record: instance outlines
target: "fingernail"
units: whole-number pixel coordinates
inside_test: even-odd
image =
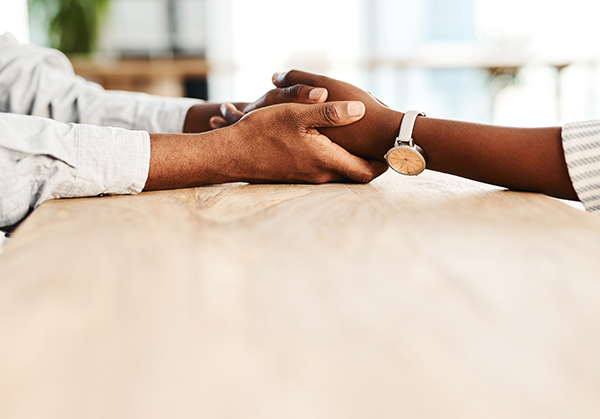
[[[277,81],[281,75],[282,76],[284,73],[282,72],[277,72],[273,74],[272,79],[273,82]]]
[[[227,112],[227,108],[226,104],[221,104],[220,107],[220,111],[223,116],[225,116],[226,112]]]
[[[309,95],[309,99],[314,101],[318,101],[321,100],[326,93],[326,89],[322,88],[315,88],[310,91]]]
[[[347,111],[348,115],[352,117],[361,116],[363,115],[365,111],[365,107],[363,103],[361,102],[355,101],[357,102],[349,102],[347,106]]]

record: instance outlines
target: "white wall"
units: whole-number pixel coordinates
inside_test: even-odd
[[[360,80],[357,67],[360,51],[360,13],[359,0],[288,0],[284,2],[277,0],[208,0],[208,13],[207,56],[211,65],[210,100],[255,100],[272,87],[271,78],[272,72],[298,68],[324,73],[356,83]]]
[[[29,42],[28,14],[27,11],[27,0],[0,0],[0,34],[6,32],[10,32],[14,34],[20,42]]]
[[[198,54],[205,52],[205,29],[206,23],[205,0],[177,0],[174,4],[174,18],[176,25],[172,34],[169,24],[169,3],[165,0],[111,0],[108,16],[101,33],[99,49],[104,53],[111,54],[115,53],[144,54],[162,56],[170,54],[173,46],[183,53]]]

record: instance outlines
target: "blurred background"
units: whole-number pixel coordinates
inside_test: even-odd
[[[600,26],[594,22],[600,10],[600,2],[589,0],[572,0],[568,2],[549,2],[541,0],[505,0],[501,2],[481,0],[64,0],[2,0],[0,31],[11,30],[23,41],[60,48],[72,57],[77,72],[110,88],[141,91],[172,96],[184,95],[217,101],[253,101],[271,88],[270,77],[274,71],[296,68],[327,74],[355,84],[371,92],[391,107],[401,110],[417,108],[426,110],[430,116],[518,126],[559,124],[580,119],[600,118]]]
[[[187,96],[218,101],[253,101],[272,88],[270,79],[273,72],[293,68],[322,73],[353,83],[369,91],[391,107],[399,110],[422,109],[434,117],[518,126],[540,126],[600,118],[600,26],[597,22],[600,6],[598,0],[571,0],[567,2],[551,2],[540,0],[297,0],[0,0],[0,33],[11,31],[21,41],[59,48],[70,56],[77,73],[110,89],[134,90],[169,96]]]
[[[541,0],[506,0],[499,2],[484,0],[47,0],[1,0],[3,13],[0,22],[0,31],[11,30],[23,41],[60,48],[72,58],[77,72],[110,88],[141,91],[172,96],[184,95],[217,101],[253,101],[271,88],[270,77],[274,71],[296,68],[327,74],[355,84],[371,92],[391,107],[401,110],[412,108],[425,109],[430,116],[518,126],[561,124],[570,121],[600,117],[600,26],[595,21],[600,10],[600,2],[593,0],[572,0],[568,2],[549,2]]]

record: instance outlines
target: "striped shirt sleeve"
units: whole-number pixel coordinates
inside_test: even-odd
[[[600,120],[567,124],[562,129],[562,139],[566,162],[569,174],[574,188],[580,200],[588,211],[598,212],[600,215]]]

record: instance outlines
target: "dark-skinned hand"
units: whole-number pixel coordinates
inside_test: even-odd
[[[251,112],[252,110],[283,103],[299,103],[308,104],[321,103],[326,101],[328,96],[327,90],[322,88],[308,86],[300,84],[272,89],[256,101],[252,103],[236,103],[234,107],[243,114]],[[220,116],[212,116],[209,121],[211,129],[218,129],[230,125],[224,117]]]
[[[325,102],[327,98],[327,91],[322,88],[315,87],[298,84],[281,88],[272,89],[255,102],[251,103],[235,103],[233,106],[244,114],[256,109],[278,104],[287,103],[315,104]],[[220,110],[221,104],[217,103],[205,102],[192,106],[188,111],[184,122],[183,133],[200,133],[224,127],[232,124],[222,116]]]
[[[320,132],[353,154],[372,160],[384,162],[384,154],[391,148],[398,133],[403,114],[391,110],[369,93],[353,85],[324,76],[295,70],[282,73],[276,73],[273,77],[273,83],[279,88],[298,85],[322,87],[328,90],[328,101],[351,100],[361,101],[366,107],[365,116],[359,121],[347,126],[332,128],[319,128]],[[234,123],[243,116],[244,112],[237,111],[233,105],[221,108],[224,117],[229,124]]]

